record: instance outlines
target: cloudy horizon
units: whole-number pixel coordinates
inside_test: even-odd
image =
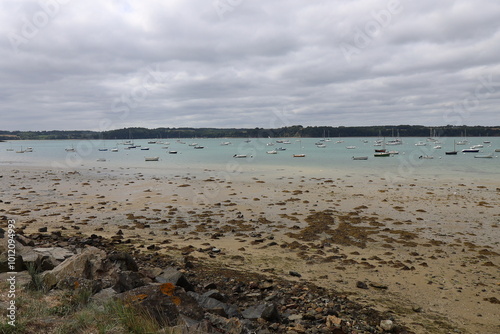
[[[274,0],[258,3],[244,0],[187,1],[131,0],[96,1],[56,0],[25,1],[5,0],[0,3],[0,47],[3,56],[0,60],[0,130],[108,130],[134,126],[151,128],[164,127],[273,128],[299,124],[305,126],[358,126],[407,124],[432,126],[457,125],[500,125],[498,110],[500,93],[500,2],[489,0],[469,1],[461,0],[429,1],[388,0],[319,1],[315,2]]]

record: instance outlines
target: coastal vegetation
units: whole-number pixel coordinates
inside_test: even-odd
[[[0,131],[0,140],[53,140],[76,139],[129,139],[166,138],[238,138],[250,137],[254,138],[267,137],[374,137],[380,136],[423,137],[429,136],[431,132],[436,136],[458,137],[466,135],[471,137],[480,136],[500,136],[500,126],[458,126],[450,125],[438,127],[430,127],[421,125],[373,126],[352,126],[348,127],[340,126],[310,126],[295,125],[278,128],[200,128],[182,127],[176,128],[162,127],[151,129],[140,127],[134,127],[103,131],[75,130],[27,131]]]

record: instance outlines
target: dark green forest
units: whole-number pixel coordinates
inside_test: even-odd
[[[419,125],[375,126],[344,127],[320,126],[307,126],[295,125],[275,129],[255,128],[190,128],[186,127],[178,128],[158,128],[152,129],[136,127],[104,131],[62,131],[58,130],[48,131],[0,131],[0,140],[25,140],[29,139],[44,140],[79,139],[151,139],[160,138],[164,139],[171,138],[245,138],[249,137],[253,138],[270,137],[276,138],[297,137],[376,137],[380,136],[385,137],[399,136],[404,137],[418,137],[437,136],[442,137],[476,136],[500,136],[500,126],[453,126],[431,127]]]

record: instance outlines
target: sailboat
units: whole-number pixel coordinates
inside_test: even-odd
[[[444,153],[447,155],[457,155],[456,146],[456,142],[454,139],[454,150],[452,151],[448,151]]]
[[[388,157],[392,154],[388,152],[387,153],[385,146],[385,138],[384,136],[383,143],[383,148],[381,149],[375,149],[374,157]]]
[[[299,153],[301,154],[293,154],[293,157],[303,157],[307,156],[303,153]],[[298,140],[301,147],[301,149],[303,149],[302,144],[300,139]]]

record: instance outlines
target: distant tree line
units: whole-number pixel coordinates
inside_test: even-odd
[[[100,132],[96,131],[60,131],[56,130],[50,131],[0,131],[0,140],[12,140],[16,139],[29,140],[99,139],[141,139],[204,138],[233,138],[237,137],[244,138],[249,137],[253,138],[268,137],[280,138],[293,137],[395,137],[426,137],[433,136],[437,137],[484,136],[500,136],[500,126],[455,126],[451,125],[438,127],[431,127],[419,125],[377,126],[340,127],[324,126],[308,126],[294,125],[275,129],[255,128],[162,128],[152,129],[137,127],[119,129]]]

